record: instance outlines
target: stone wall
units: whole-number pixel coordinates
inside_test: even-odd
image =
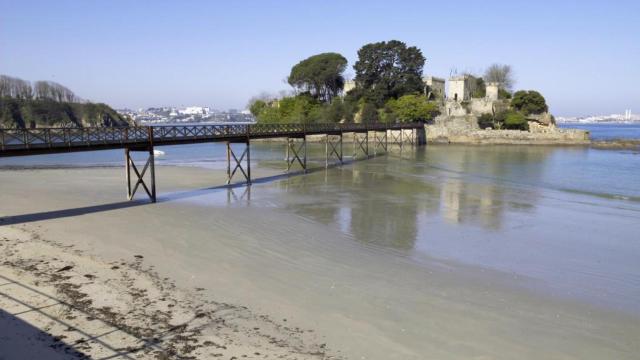
[[[541,125],[535,122],[529,122],[530,131],[508,130],[483,130],[479,129],[476,121],[474,127],[471,121],[475,121],[475,117],[474,116],[458,117],[448,119],[444,122],[436,122],[432,125],[426,125],[427,143],[434,143],[484,144],[526,144],[549,145],[585,145],[590,143],[589,135],[588,131],[573,129],[560,129],[553,125],[549,126]]]

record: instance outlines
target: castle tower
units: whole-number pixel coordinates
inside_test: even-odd
[[[472,94],[475,89],[476,83],[476,78],[471,75],[462,75],[460,76],[454,76],[449,79],[449,86],[447,94],[448,94],[447,98],[451,101],[452,100],[458,102],[466,101],[470,100]]]
[[[428,76],[423,78],[424,90],[424,95],[431,99],[436,100],[440,100],[444,99],[445,91],[445,79],[439,78],[432,76]]]
[[[499,83],[493,82],[488,82],[490,83],[486,83],[486,99],[491,100],[493,101],[498,100],[499,92]]]

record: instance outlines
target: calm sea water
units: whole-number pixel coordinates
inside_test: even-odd
[[[591,138],[595,140],[629,139],[640,139],[640,123],[636,124],[560,124],[559,126],[563,128],[576,128],[590,131]]]

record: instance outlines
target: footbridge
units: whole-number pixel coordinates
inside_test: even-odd
[[[127,197],[130,201],[141,186],[152,201],[156,201],[154,146],[162,146],[213,142],[226,142],[227,164],[227,184],[230,184],[235,174],[242,174],[244,183],[251,184],[250,140],[282,138],[286,140],[286,168],[288,173],[293,166],[299,165],[305,173],[307,169],[307,137],[314,135],[324,137],[325,151],[325,166],[335,162],[343,164],[343,135],[351,132],[354,158],[360,155],[367,158],[387,151],[389,145],[425,145],[424,125],[419,123],[375,124],[333,124],[263,124],[221,125],[183,125],[115,127],[55,128],[21,129],[0,129],[0,157],[21,156],[116,149],[124,149],[126,168]],[[141,167],[135,164],[131,156],[134,151],[146,152],[148,156],[145,164]],[[242,151],[235,151],[230,144],[244,144]]]

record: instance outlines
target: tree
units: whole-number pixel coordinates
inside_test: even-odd
[[[300,62],[293,67],[287,80],[290,85],[304,92],[309,92],[311,96],[323,102],[328,103],[342,91],[344,84],[344,80],[343,73],[347,65],[347,60],[342,55],[335,53],[324,53],[312,56]]]
[[[525,115],[534,114],[539,114],[548,111],[548,107],[546,103],[545,99],[539,92],[531,90],[529,91],[525,91],[521,90],[514,93],[513,98],[511,101],[511,104],[514,109],[520,111]]]
[[[0,97],[10,97],[20,99],[31,99],[33,96],[33,91],[30,83],[24,80],[4,75],[0,75]]]
[[[69,89],[62,85],[54,82],[48,81],[36,81],[34,84],[34,89],[35,97],[40,100],[49,100],[59,102],[75,102],[79,101],[75,94]]]
[[[471,96],[474,98],[485,98],[486,96],[486,85],[482,77],[477,77],[475,80],[475,88]]]
[[[362,107],[361,118],[361,122],[364,123],[373,123],[378,122],[379,118],[377,110],[375,105],[371,103],[364,103]]]
[[[483,78],[485,82],[493,82],[498,83],[500,88],[510,91],[513,87],[514,83],[513,73],[510,65],[493,64],[488,67]]]
[[[261,100],[256,100],[251,103],[251,104],[249,108],[250,111],[253,116],[256,117],[263,111],[266,106],[267,108],[267,104],[265,101]]]
[[[358,51],[358,60],[354,66],[356,74],[355,80],[357,88],[361,89],[361,94],[367,102],[371,102],[380,107],[390,98],[398,98],[403,95],[420,92],[423,90],[422,75],[425,59],[418,47],[407,47],[405,43],[395,40],[390,41],[367,44]]]
[[[438,108],[437,104],[428,101],[424,95],[415,95],[405,95],[397,99],[392,99],[388,100],[386,107],[390,108],[398,120],[402,122],[427,122],[433,119],[433,118],[438,112]]]

